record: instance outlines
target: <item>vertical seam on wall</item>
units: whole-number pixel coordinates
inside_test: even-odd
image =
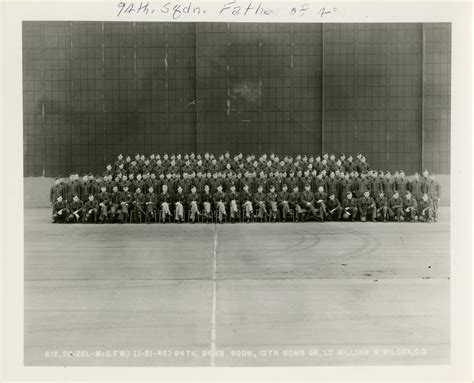
[[[195,127],[194,132],[195,136],[194,141],[194,152],[197,153],[198,151],[198,132],[199,128],[198,123],[198,85],[197,87],[198,70],[197,65],[198,67],[198,24],[196,21],[194,24],[195,28],[194,29],[195,42],[194,40],[195,50],[195,67],[194,76],[195,74],[194,81],[194,98],[195,120]]]
[[[264,136],[262,126],[262,116],[261,118],[262,110],[261,104],[262,94],[262,72],[261,68],[262,60],[262,45],[263,45],[261,37],[261,30],[260,23],[258,23],[258,37],[259,42],[258,47],[258,79],[259,83],[258,112],[258,118],[259,140],[259,152],[262,153],[262,141],[263,141],[262,137]]]
[[[424,23],[421,23],[422,35],[422,43],[421,56],[422,66],[421,71],[422,69],[421,82],[422,82],[421,87],[421,104],[422,102],[421,109],[421,170],[423,170],[424,164],[424,147],[425,135],[424,116],[425,102],[424,98],[425,74],[425,52],[424,54],[425,48],[425,27]]]
[[[45,30],[44,32],[45,25],[44,21],[41,22],[42,40],[43,44],[42,57],[42,87],[41,85],[42,90],[41,115],[42,116],[41,121],[41,126],[42,148],[42,176],[44,177],[46,172],[45,169],[46,165],[45,156],[46,155],[45,144],[46,139],[45,134],[45,51],[44,47],[45,37]]]
[[[168,49],[169,45],[168,40],[168,27],[169,23],[165,23],[165,56],[164,60],[165,68],[165,105],[166,125],[165,123],[167,135],[168,133],[169,135],[169,92],[168,85],[169,87],[168,60]]]
[[[358,134],[358,108],[357,106],[358,100],[358,52],[357,48],[358,46],[358,26],[357,22],[354,26],[355,33],[354,34],[354,77],[353,75],[354,81],[354,94],[353,101],[354,99],[353,108],[353,116],[355,124],[354,125],[354,136],[355,146],[357,149],[355,155],[362,150],[359,145]]]
[[[389,130],[388,126],[390,121],[391,108],[390,91],[390,53],[391,48],[390,35],[390,24],[386,24],[386,41],[387,39],[386,47],[387,51],[386,60],[386,114],[385,123],[386,145],[386,164],[389,168],[390,164],[390,155],[389,151],[390,143],[390,137]]]
[[[291,65],[290,76],[290,101],[289,126],[289,130],[294,132],[297,127],[297,123],[295,117],[295,113],[294,90],[295,86],[294,81],[295,76],[294,73],[295,69],[294,68],[295,44],[294,27],[294,23],[290,23],[290,36],[291,56],[290,67]],[[283,153],[290,154],[283,147]]]
[[[325,115],[324,111],[325,107],[324,100],[325,95],[324,92],[324,84],[325,86],[324,77],[324,67],[325,63],[324,58],[324,37],[325,39],[324,30],[324,23],[322,23],[321,26],[321,81],[321,154],[325,153],[324,152],[324,119]]]
[[[227,94],[227,106],[226,104],[227,111],[226,116],[227,114],[227,130],[230,130],[231,126],[231,121],[230,117],[231,113],[231,101],[230,78],[230,49],[231,45],[230,38],[230,23],[226,23],[227,29],[227,38],[226,61],[226,72]]]
[[[101,56],[102,78],[102,110],[103,142],[104,147],[102,150],[103,165],[105,165],[106,158],[105,157],[105,151],[104,149],[106,145],[106,137],[105,114],[105,42],[104,23],[103,20],[101,24],[102,32],[102,43]]]
[[[135,87],[134,98],[135,98],[133,106],[134,106],[134,111],[136,116],[140,115],[137,113],[138,107],[138,88],[137,67],[137,47],[138,47],[137,43],[136,22],[134,21],[132,25],[132,28],[134,40],[134,50],[133,54],[134,66],[134,81]],[[114,147],[114,154],[117,155],[117,149],[116,151]],[[147,137],[146,133],[147,133],[145,130],[145,138]],[[151,153],[147,154],[150,155]]]
[[[73,94],[74,96],[73,90],[74,92],[73,72],[72,67],[73,69],[73,23],[71,20],[70,25],[70,65],[71,87],[71,112],[72,116],[71,121],[71,132],[74,132],[74,98]],[[75,165],[74,154],[74,145],[71,145],[71,169],[72,171],[72,167]]]

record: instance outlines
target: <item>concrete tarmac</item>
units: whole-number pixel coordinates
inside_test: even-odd
[[[450,335],[449,330],[449,209],[441,209],[441,222],[431,224],[413,223],[354,223],[198,224],[59,225],[50,223],[50,209],[25,209],[25,365],[96,366],[263,366],[437,364],[449,362]]]

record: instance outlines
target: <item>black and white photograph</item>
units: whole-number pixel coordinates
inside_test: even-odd
[[[312,22],[244,21],[231,19],[251,12],[260,17],[271,16],[272,6],[262,3],[223,2],[217,10],[229,20],[198,21],[207,10],[196,3],[183,4],[116,1],[116,18],[21,19],[21,96],[22,194],[22,262],[22,350],[24,367],[258,367],[447,366],[453,363],[453,257],[454,201],[460,206],[459,189],[452,184],[453,162],[453,100],[452,83],[453,23],[448,21],[338,21],[339,6],[292,5],[291,16],[316,11]],[[149,19],[153,13],[169,16],[167,21]]]

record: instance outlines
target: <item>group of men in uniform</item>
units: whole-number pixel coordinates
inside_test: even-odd
[[[169,154],[145,156],[137,154],[133,157],[119,155],[114,163],[108,164],[102,176],[70,174],[69,179],[57,178],[51,189],[50,199],[53,209],[53,222],[101,222],[169,222],[173,220],[182,224],[187,219],[193,224],[201,216],[201,221],[210,222],[216,217],[219,223],[241,221],[285,221],[290,218],[295,221],[312,220],[324,221],[329,220],[416,221],[431,222],[437,220],[440,195],[440,186],[434,175],[425,170],[421,177],[417,173],[408,178],[403,171],[389,172],[378,172],[371,168],[361,153],[354,157],[342,155],[338,158],[333,154],[313,157],[304,155],[279,157],[275,154],[259,156],[238,154],[233,157],[227,152],[216,157],[212,153],[198,154]]]

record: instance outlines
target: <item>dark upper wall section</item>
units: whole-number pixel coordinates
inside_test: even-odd
[[[411,173],[425,167],[438,173],[449,173],[450,142],[450,24],[295,24],[177,23],[53,22],[23,22],[24,135],[24,176],[53,176],[70,172],[100,172],[119,152],[132,153],[208,151],[302,153],[316,154],[324,151],[353,153],[364,152],[375,167],[388,170],[401,169]]]

